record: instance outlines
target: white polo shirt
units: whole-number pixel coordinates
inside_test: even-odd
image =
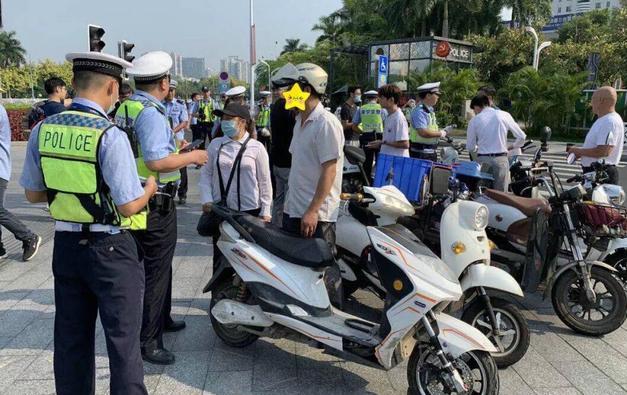
[[[320,102],[303,124],[301,120],[302,114],[297,115],[289,150],[292,155],[292,163],[288,183],[288,190],[284,210],[290,217],[302,218],[312,201],[320,178],[323,163],[336,159],[336,176],[329,195],[325,199],[319,211],[319,221],[328,222],[336,222],[338,214],[342,179],[344,135],[341,123],[333,114],[325,110]]]
[[[508,112],[487,107],[469,121],[467,132],[467,146],[468,152],[474,152],[476,147],[479,154],[492,154],[507,153],[508,143],[507,139],[508,131],[511,131],[515,138],[514,148],[518,148],[525,144],[526,135]]]
[[[581,160],[582,166],[589,167],[593,163],[604,159],[606,164],[616,165],[620,162],[623,150],[624,134],[624,128],[623,121],[618,113],[612,112],[596,120],[587,134],[582,148],[596,148],[597,146],[610,145],[614,147],[606,158],[594,158],[582,156]]]
[[[383,141],[387,143],[392,142],[405,141],[409,141],[409,133],[407,121],[401,109],[399,108],[393,113],[388,115],[385,119],[384,124]],[[398,148],[383,144],[380,149],[380,153],[388,155],[403,157],[409,157],[409,149],[405,148]]]

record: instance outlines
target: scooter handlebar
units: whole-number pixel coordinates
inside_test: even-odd
[[[342,193],[340,194],[340,198],[341,200],[350,201],[354,201],[359,202],[363,200],[364,196],[363,194],[359,193]]]

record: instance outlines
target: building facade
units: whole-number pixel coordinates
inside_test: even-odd
[[[229,76],[235,79],[249,83],[249,78],[250,66],[249,62],[240,58],[236,56],[229,56],[229,57],[220,61],[220,72],[227,72]]]
[[[183,57],[181,62],[182,66],[182,77],[189,78],[202,79],[207,76],[206,71],[205,60],[204,58],[188,57]]]

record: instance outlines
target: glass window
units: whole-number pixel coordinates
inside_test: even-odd
[[[414,60],[410,61],[409,70],[410,72],[415,73],[420,73],[424,72],[428,68],[430,64],[430,60],[428,59],[424,59],[420,60]]]
[[[377,59],[377,55],[389,55],[389,46],[387,45],[380,45],[378,46],[372,46],[371,49],[370,59],[372,60],[376,60]]]
[[[596,9],[600,9],[601,8],[601,4],[602,3],[599,2],[595,3],[595,7]]]
[[[389,76],[403,76],[403,77],[408,75],[409,61],[391,61],[389,64]]]
[[[609,2],[611,1],[607,1],[606,4],[606,8],[610,8],[611,3]]]
[[[571,7],[569,6],[566,7],[566,12],[571,12]]]
[[[431,41],[421,41],[419,42],[415,42],[411,43],[411,58],[414,59],[429,58],[431,54]]]
[[[401,44],[394,44],[390,45],[390,60],[400,60],[409,59],[409,43],[403,43]]]
[[[562,8],[560,7],[558,7],[558,14],[562,12]]]

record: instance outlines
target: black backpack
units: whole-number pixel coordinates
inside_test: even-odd
[[[31,129],[39,122],[46,118],[45,113],[43,109],[43,105],[47,103],[47,100],[45,100],[34,104],[28,114],[28,128]]]

